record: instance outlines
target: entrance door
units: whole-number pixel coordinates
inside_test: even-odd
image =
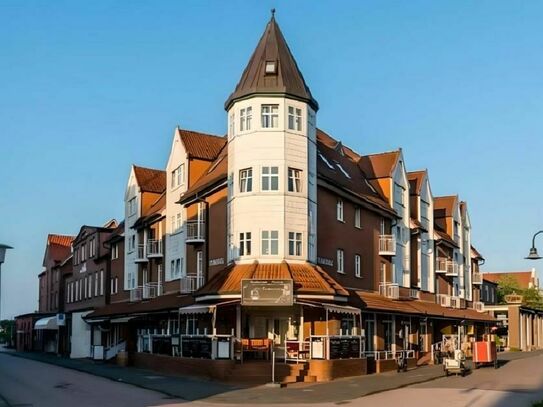
[[[276,357],[284,358],[285,354],[285,342],[288,331],[289,325],[289,320],[286,318],[276,318],[267,320],[268,338],[272,341],[273,347],[276,353]]]

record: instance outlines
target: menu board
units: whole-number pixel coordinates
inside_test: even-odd
[[[171,337],[162,337],[158,336],[158,337],[154,336],[153,338],[152,336],[152,349],[154,354],[172,355],[172,348]]]
[[[339,359],[360,358],[360,337],[330,337],[329,342],[329,355],[330,359]]]
[[[203,358],[211,359],[212,353],[212,343],[211,338],[205,337],[194,337],[190,338],[184,337],[182,340],[182,346],[181,353],[182,357]]]

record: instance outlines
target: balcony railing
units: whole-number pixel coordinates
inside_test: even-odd
[[[414,299],[419,299],[420,297],[420,291],[417,289],[411,289],[413,288],[409,289],[409,298]]]
[[[482,284],[483,277],[481,273],[477,272],[474,272],[472,275],[472,284]]]
[[[204,285],[204,275],[187,275],[180,278],[180,293],[191,293],[196,291]]]
[[[205,240],[205,221],[188,221],[186,225],[186,232],[187,230],[186,239],[186,243],[203,243]]]
[[[147,262],[148,260],[146,254],[146,245],[144,244],[138,244],[136,248],[136,255],[135,262]]]
[[[147,243],[147,257],[151,258],[154,257],[162,257],[163,255],[163,244],[162,239],[157,240],[151,239],[149,239]]]
[[[446,258],[438,257],[436,260],[436,264],[435,273],[446,273],[447,271],[447,260]]]
[[[450,307],[459,309],[462,308],[462,302],[460,297],[456,297],[452,296],[451,298],[450,296]]]
[[[380,295],[393,299],[398,299],[400,295],[399,294],[399,285],[396,283],[381,283],[379,286],[379,291]]]
[[[449,295],[441,294],[437,294],[436,297],[436,302],[440,305],[444,307],[451,307],[451,298]]]
[[[455,277],[459,275],[459,265],[453,261],[449,260],[448,262],[447,260],[447,269],[446,276],[453,276]]]
[[[162,283],[146,283],[142,286],[137,287],[130,290],[130,302],[138,302],[146,299],[150,299],[162,295],[163,291],[162,290]]]
[[[459,265],[452,260],[446,259],[447,258],[438,257],[436,261],[436,267],[435,272],[438,273],[445,274],[448,276],[458,276],[459,269]]]
[[[474,301],[473,304],[473,309],[479,312],[484,312],[484,303],[479,301]]]
[[[380,235],[379,238],[379,255],[388,256],[394,256],[396,253],[396,241],[394,236],[392,235]]]

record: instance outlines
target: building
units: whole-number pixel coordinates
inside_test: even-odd
[[[530,269],[532,270],[526,271],[496,272],[485,272],[483,275],[484,279],[492,282],[499,283],[501,279],[505,279],[516,282],[520,289],[529,289],[533,288],[539,290],[539,279],[537,276],[535,268]]]

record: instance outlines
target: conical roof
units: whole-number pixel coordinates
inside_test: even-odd
[[[318,110],[318,103],[313,97],[282,34],[272,11],[272,16],[257,46],[234,91],[225,103],[225,107],[227,111],[235,101],[257,94],[272,95],[283,95],[309,103],[314,109]]]

